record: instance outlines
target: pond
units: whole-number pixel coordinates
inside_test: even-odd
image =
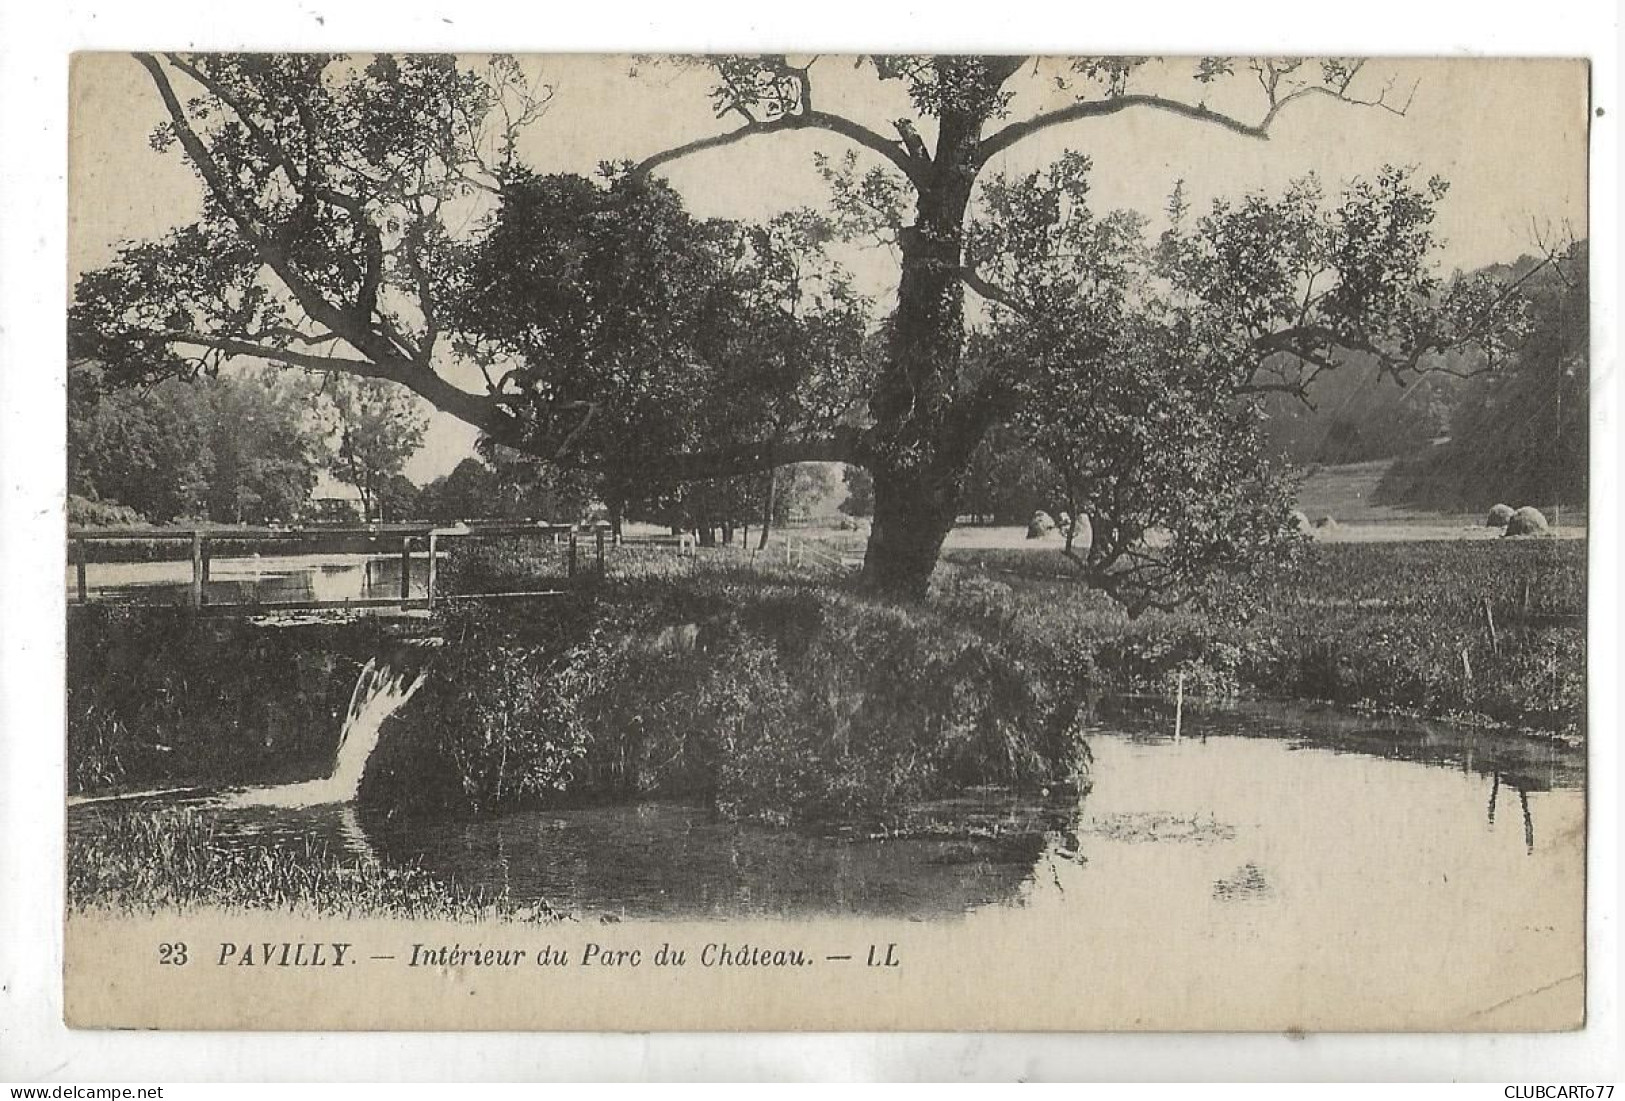
[[[220,844],[284,845],[297,855],[313,844],[394,866],[417,866],[490,896],[542,900],[587,925],[657,919],[663,937],[700,922],[718,938],[767,938],[786,919],[843,943],[841,929],[903,945],[911,960],[943,961],[915,976],[930,1005],[960,1006],[965,982],[977,984],[977,1022],[1031,1022],[1034,1003],[1071,1028],[1350,1029],[1575,1027],[1584,1011],[1584,751],[1550,739],[1489,736],[1453,727],[1290,707],[1186,709],[1177,739],[1171,707],[1162,702],[1106,701],[1092,717],[1092,784],[1069,799],[1017,800],[990,790],[914,810],[914,836],[881,839],[804,833],[717,821],[696,807],[650,804],[532,812],[415,827],[377,823],[345,804],[314,807],[224,806],[222,797],[179,797],[212,818]],[[97,829],[102,818],[152,805],[150,798],[70,807],[69,838]]]
[[[1176,908],[1222,921],[1239,907],[1255,922],[1289,924],[1312,916],[1330,928],[1374,914],[1490,913],[1559,884],[1577,891],[1585,813],[1583,756],[1556,740],[1495,737],[1443,725],[1262,705],[1185,711],[1180,738],[1166,703],[1118,700],[1099,704],[1089,731],[1093,761],[1089,789],[1070,800],[1017,798],[991,790],[913,809],[905,836],[819,835],[716,820],[702,808],[650,803],[516,813],[489,819],[404,825],[371,821],[348,806],[224,806],[217,800],[188,800],[211,818],[221,843],[325,843],[340,851],[397,865],[414,865],[490,896],[543,901],[577,916],[620,918],[719,918],[862,914],[914,918],[963,916],[991,907],[1109,909],[1113,917]],[[69,831],[94,830],[100,816],[150,808],[152,800],[76,806]]]

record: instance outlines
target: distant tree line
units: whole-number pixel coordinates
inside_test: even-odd
[[[1289,394],[1269,394],[1262,403],[1265,453],[1298,468],[1398,458],[1378,489],[1383,501],[1447,510],[1479,510],[1499,501],[1580,503],[1586,501],[1589,434],[1587,244],[1582,240],[1548,263],[1531,256],[1481,269],[1463,278],[1491,278],[1502,284],[1521,283],[1531,312],[1527,330],[1499,364],[1479,352],[1452,351],[1438,357],[1436,369],[1414,373],[1398,385],[1377,359],[1352,354],[1346,367],[1319,380],[1311,403]],[[1037,511],[1069,511],[1064,473],[1020,423],[995,425],[973,456],[963,493],[962,520],[1006,525],[1024,523]]]
[[[1589,310],[1588,243],[1580,240],[1555,262],[1534,273],[1525,286],[1532,316],[1528,331],[1504,364],[1493,370],[1480,358],[1454,356],[1451,366],[1462,376],[1447,413],[1443,442],[1410,455],[1392,467],[1377,490],[1383,499],[1444,509],[1484,509],[1496,503],[1584,504],[1588,497],[1589,421]],[[1513,279],[1534,266],[1526,257],[1503,273]]]
[[[113,384],[99,363],[78,361],[68,370],[67,479],[71,523],[204,521],[223,524],[252,524],[327,519],[392,519],[405,517],[416,490],[400,471],[422,442],[427,417],[408,393],[371,380],[335,378],[264,369],[203,376],[194,380],[164,379],[142,388]],[[359,491],[359,514],[345,502],[318,502],[311,497],[323,470]]]

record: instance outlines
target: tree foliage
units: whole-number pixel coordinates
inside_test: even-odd
[[[883,130],[825,108],[814,92],[828,59],[764,55],[709,58],[712,106],[726,128],[589,179],[548,175],[520,162],[516,135],[545,109],[551,92],[502,56],[470,67],[451,58],[139,54],[170,117],[155,144],[179,146],[205,187],[203,217],[160,241],[129,244],[112,264],[81,279],[69,321],[73,345],[128,382],[212,372],[233,357],[394,382],[483,430],[492,441],[564,468],[591,470],[606,501],[813,460],[859,464],[874,478],[874,516],[865,570],[875,588],[900,597],[922,596],[983,436],[999,422],[1116,426],[1083,449],[1096,452],[1157,406],[1132,390],[1131,366],[1184,383],[1170,356],[1197,357],[1171,417],[1199,414],[1198,395],[1308,394],[1319,375],[1360,354],[1395,378],[1416,374],[1441,353],[1471,346],[1493,363],[1505,357],[1522,298],[1493,281],[1442,282],[1431,267],[1431,217],[1445,186],[1393,168],[1372,172],[1329,202],[1313,180],[1279,194],[1219,203],[1194,220],[1176,195],[1168,237],[1144,243],[1139,213],[1090,209],[1088,159],[1073,153],[1026,177],[989,171],[1008,149],[1047,129],[1130,112],[1158,112],[1261,140],[1293,103],[1315,97],[1402,114],[1408,102],[1370,81],[1364,61],[1202,58],[1188,67],[1129,56],[1064,59],[891,55],[856,59],[880,85],[900,88],[914,112]],[[807,129],[843,140],[854,154],[821,160],[833,196],[827,212],[789,211],[761,226],[693,218],[658,173],[682,157]],[[825,254],[834,232],[886,239],[902,259],[896,303],[877,318]],[[1053,389],[1092,401],[1096,390],[1060,376],[1065,363],[1106,387],[1100,417],[1025,407]],[[1022,93],[1037,83],[1064,94],[1061,104],[1024,112]],[[483,371],[483,391],[451,383],[456,360]],[[1181,436],[1147,455],[1191,454]],[[966,311],[967,287],[986,309]]]
[[[403,504],[401,488],[395,484],[408,460],[421,448],[429,420],[419,401],[408,392],[380,380],[334,377],[323,390],[333,414],[336,445],[328,467],[336,478],[354,487],[360,494],[364,521],[384,518]],[[394,509],[384,508],[386,496]]]
[[[470,289],[450,315],[470,336],[464,346],[489,370],[502,372],[495,385],[504,406],[523,426],[519,444],[561,463],[586,466],[626,493],[670,490],[692,472],[671,469],[674,454],[751,448],[792,431],[835,429],[860,393],[867,305],[823,252],[833,230],[811,211],[792,211],[759,226],[690,217],[670,187],[615,169],[599,182],[571,176],[528,177],[511,180],[491,227],[467,273]]]
[[[1586,503],[1589,483],[1589,309],[1588,242],[1580,241],[1565,248],[1552,264],[1526,257],[1501,276],[1508,281],[1524,278],[1530,322],[1502,370],[1489,370],[1483,356],[1464,355],[1454,358],[1453,367],[1465,379],[1448,412],[1448,442],[1420,457],[1411,457],[1393,467],[1378,489],[1384,498],[1439,508],[1480,510],[1507,499],[1519,504]]]
[[[1170,228],[1152,245],[1135,214],[1090,209],[1088,159],[1074,155],[1022,178],[989,180],[987,212],[967,250],[1006,290],[983,349],[1001,375],[1021,379],[1012,422],[1054,472],[1066,512],[1090,521],[1091,539],[1085,551],[1066,546],[1091,582],[1135,610],[1176,605],[1196,593],[1213,570],[1251,570],[1293,553],[1297,540],[1291,515],[1292,483],[1270,458],[1260,397],[1273,393],[1308,399],[1317,377],[1354,354],[1374,359],[1388,374],[1411,378],[1429,355],[1466,348],[1490,363],[1504,356],[1527,322],[1524,300],[1493,279],[1441,280],[1426,263],[1434,245],[1430,227],[1444,184],[1389,167],[1329,198],[1311,177],[1280,193],[1219,201],[1194,218],[1177,191],[1169,204]]]
[[[68,373],[68,492],[91,501],[126,505],[154,523],[185,519],[232,523],[286,521],[300,517],[328,454],[328,442],[311,410],[315,389],[310,380],[273,371],[255,372],[243,377],[223,376],[192,386],[172,379],[135,393],[110,388],[106,371],[97,364],[74,364]]]
[[[839,508],[841,512],[853,517],[869,517],[873,510],[873,479],[869,472],[858,466],[845,466],[842,470],[842,477],[847,493]]]

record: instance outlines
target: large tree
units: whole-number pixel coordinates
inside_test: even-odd
[[[731,127],[589,181],[539,176],[518,163],[517,134],[549,97],[507,58],[471,70],[446,57],[139,55],[170,118],[159,143],[178,143],[205,186],[203,218],[159,242],[134,245],[80,282],[70,330],[84,351],[136,378],[189,373],[235,357],[394,381],[483,430],[495,441],[563,465],[604,466],[673,482],[750,473],[801,460],[845,461],[873,473],[875,502],[865,575],[883,593],[920,596],[959,508],[965,473],[983,434],[1021,399],[1027,364],[1014,356],[968,356],[967,287],[996,323],[1018,317],[1044,333],[1089,320],[1092,283],[1112,272],[1058,268],[1052,243],[1078,243],[1074,214],[1087,167],[1080,159],[991,190],[983,178],[1004,153],[1045,130],[1131,112],[1165,113],[1248,140],[1266,140],[1283,110],[1313,97],[1402,112],[1383,92],[1366,92],[1363,62],[1202,58],[1181,87],[1141,59],[1105,57],[1036,64],[1018,57],[878,56],[857,61],[877,82],[903,91],[914,113],[884,131],[821,107],[814,94],[829,58],[713,57],[712,107]],[[1187,238],[1186,281],[1208,345],[1224,347],[1241,391],[1300,391],[1354,349],[1396,374],[1416,370],[1427,353],[1492,336],[1509,298],[1480,286],[1445,303],[1428,272],[1427,218],[1440,191],[1383,176],[1355,195],[1340,252],[1267,250],[1281,231],[1317,240],[1325,211],[1301,197],[1282,227]],[[890,237],[902,264],[878,355],[861,354],[862,303],[820,257],[827,221],[795,212],[767,227],[692,222],[658,176],[668,164],[695,154],[812,129],[845,141],[865,160],[824,160],[842,227]],[[1017,115],[1018,91],[1037,80],[1066,92],[1065,104]],[[1243,203],[1208,224],[1214,231],[1282,215],[1283,207]],[[482,393],[455,386],[447,368],[459,356],[486,371]],[[1257,97],[1246,111],[1208,105],[1221,83]],[[448,227],[485,226],[466,240]]]

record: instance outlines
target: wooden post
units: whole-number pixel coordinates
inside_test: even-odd
[[[606,547],[605,532],[603,528],[599,527],[595,531],[597,573],[600,579],[604,578],[606,570],[606,558],[605,551]]]
[[[1490,599],[1487,595],[1482,598],[1482,604],[1494,653],[1499,654],[1499,640]]]
[[[403,603],[410,599],[411,577],[411,554],[412,536],[403,536],[401,555],[401,567],[400,596]]]
[[[567,571],[567,579],[573,580],[576,574],[578,543],[576,530],[572,528],[569,533],[568,540]]]
[[[201,607],[204,601],[203,578],[203,536],[200,529],[193,529],[191,533],[191,551],[192,577],[189,603],[194,608]]]
[[[1177,677],[1176,714],[1175,718],[1174,739],[1177,742],[1181,740],[1182,728],[1182,717],[1184,690],[1184,671],[1180,670]]]
[[[83,604],[88,602],[87,567],[88,549],[87,540],[81,538],[75,540],[76,554],[76,574],[78,603]]]
[[[426,602],[431,611],[434,605],[436,593],[436,569],[437,535],[432,530],[427,537],[427,557]]]

